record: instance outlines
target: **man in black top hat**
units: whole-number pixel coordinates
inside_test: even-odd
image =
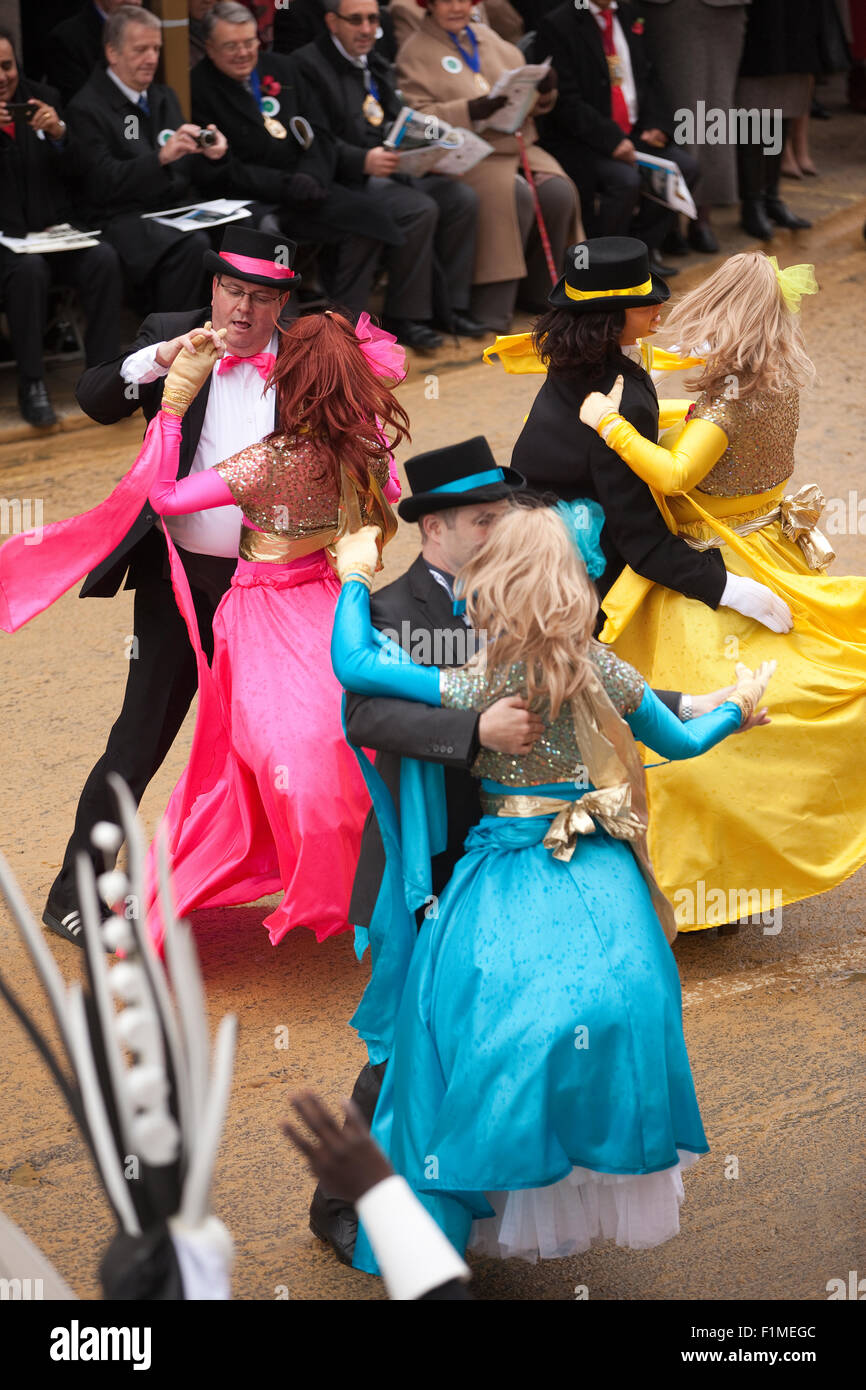
[[[203,253],[211,245],[206,232],[183,232],[141,215],[196,204],[205,188],[221,195],[227,144],[219,130],[213,143],[198,152],[199,128],[184,121],[178,99],[172,89],[154,81],[162,44],[160,21],[147,10],[124,4],[107,18],[103,34],[108,67],[98,66],[68,107],[67,117],[81,157],[80,196],[85,214],[116,248],[128,275],[156,311],[194,309],[205,294],[201,271]]]
[[[119,346],[119,320],[122,298],[122,279],[116,251],[108,244],[99,244],[77,250],[37,255],[0,247],[0,290],[19,373],[19,408],[25,421],[40,428],[57,423],[44,380],[43,342],[48,316],[48,290],[53,282],[76,287],[86,314],[85,353],[90,366],[116,353]],[[3,233],[17,239],[65,221],[76,221],[73,210],[75,159],[55,89],[34,82],[20,74],[10,32],[0,28],[0,202]],[[10,112],[10,106],[26,106],[28,111]]]
[[[648,486],[579,417],[580,404],[591,391],[609,392],[618,373],[625,378],[620,412],[645,437],[658,442],[659,403],[639,342],[657,331],[660,305],[669,299],[670,289],[651,271],[647,247],[634,238],[594,238],[570,248],[565,257],[566,272],[548,296],[552,309],[538,320],[534,331],[549,370],[513,450],[512,460],[533,487],[552,492],[566,501],[584,497],[600,503],[606,517],[600,542],[608,563],[597,585],[603,598],[626,564],[638,574],[716,608],[724,605],[763,623],[775,632],[790,630],[790,610],[765,584],[728,574],[718,549],[698,551],[669,531]]]
[[[171,588],[161,524],[169,527],[190,581],[204,651],[212,654],[212,616],[230,582],[237,560],[241,512],[232,506],[159,521],[149,504],[119,546],[85,581],[80,596],[114,596],[122,586],[135,589],[134,634],[128,644],[129,669],[123,705],[104,752],[88,778],[79,800],[74,829],[42,919],[62,938],[80,944],[81,921],[75,886],[75,855],[85,853],[97,864],[89,833],[96,822],[115,819],[114,800],[105,782],[109,771],[121,774],[138,802],[171,746],[196,691],[197,677],[192,648]],[[277,324],[299,279],[293,270],[294,242],[232,224],[225,231],[220,252],[207,251],[204,268],[213,273],[210,306],[184,312],[151,314],[143,323],[133,344],[114,360],[85,371],[75,390],[81,408],[99,423],[109,424],[132,415],[140,405],[148,422],[160,409],[164,377],[182,347],[194,349],[190,334],[210,320],[214,331],[226,328],[225,359],[207,381],[183,417],[178,477],[204,469],[270,433],[277,425],[276,392],[262,389],[270,354],[277,353]]]
[[[371,594],[371,617],[375,625],[425,665],[458,666],[474,653],[473,635],[454,600],[454,576],[485,541],[493,525],[525,486],[523,476],[512,468],[498,466],[484,436],[418,455],[405,465],[412,494],[399,503],[401,519],[419,524],[422,552],[403,576]],[[467,834],[481,816],[479,784],[469,773],[481,746],[515,755],[528,753],[544,727],[521,696],[501,697],[483,711],[437,708],[406,700],[346,693],[345,714],[347,737],[356,747],[376,749],[376,765],[399,814],[401,760],[405,757],[443,764],[447,822],[446,848],[431,860],[431,895],[440,897],[461,854]],[[348,919],[365,928],[371,922],[384,874],[386,850],[372,809],[365,824]],[[344,1263],[351,1263],[358,1221],[350,1204],[318,1187],[310,1208],[310,1227]],[[385,1066],[364,1066],[352,1095],[367,1120],[372,1119]],[[686,698],[692,716],[713,709],[729,692]],[[685,716],[679,692],[655,692],[675,714]]]

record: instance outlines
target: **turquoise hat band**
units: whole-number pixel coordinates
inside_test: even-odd
[[[448,483],[427,490],[429,495],[445,493],[459,493],[474,490],[475,488],[505,481],[503,470],[498,467],[460,478]]]

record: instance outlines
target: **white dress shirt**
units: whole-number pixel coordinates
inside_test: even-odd
[[[608,7],[613,15],[612,34],[616,55],[620,61],[622,72],[621,89],[625,99],[628,116],[633,126],[637,122],[639,114],[636,89],[631,62],[629,46],[617,16],[618,5],[615,2]],[[600,30],[604,30],[603,9],[593,0],[588,0],[588,8],[595,17]]]
[[[272,387],[263,393],[264,382],[255,367],[241,362],[224,375],[214,368],[201,434],[190,472],[195,473],[213,467],[249,445],[256,443],[274,430],[275,395]],[[242,514],[239,508],[229,505],[192,513],[164,518],[163,523],[177,546],[191,552],[232,558],[238,555]],[[169,370],[155,360],[159,344],[153,344],[128,356],[122,364],[121,375],[126,382],[143,385],[165,376]],[[266,350],[276,354],[279,338],[275,331]]]
[[[147,100],[147,88],[142,91],[138,91],[130,87],[120,79],[110,66],[106,70],[107,75],[127,98],[133,106],[139,106],[140,99],[143,95]]]

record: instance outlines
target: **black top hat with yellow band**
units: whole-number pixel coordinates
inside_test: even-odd
[[[301,276],[291,268],[297,249],[297,244],[288,238],[252,229],[230,226],[225,231],[219,252],[208,250],[204,256],[205,268],[217,275],[223,274],[286,292],[301,284]]]
[[[600,312],[661,304],[671,296],[666,282],[650,272],[648,248],[639,239],[624,237],[600,237],[570,246],[564,257],[566,271],[548,297],[548,302],[554,307],[575,312]]]
[[[477,436],[465,441],[416,455],[406,463],[406,473],[413,495],[402,500],[398,508],[399,514],[405,521],[417,521],[420,516],[442,510],[504,499],[525,486],[525,479],[516,469],[498,466],[485,436]]]

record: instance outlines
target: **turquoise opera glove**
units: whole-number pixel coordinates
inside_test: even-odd
[[[649,686],[645,686],[644,694],[638,709],[624,718],[635,738],[665,758],[672,760],[683,760],[705,753],[741,727],[743,716],[739,706],[729,700],[710,712],[683,723],[660,701]]]
[[[365,583],[355,579],[347,579],[343,585],[337,606],[331,644],[332,665],[338,680],[346,690],[362,695],[402,698],[439,707],[440,703],[440,668],[419,666],[401,646],[379,632],[371,623],[369,593]]]

